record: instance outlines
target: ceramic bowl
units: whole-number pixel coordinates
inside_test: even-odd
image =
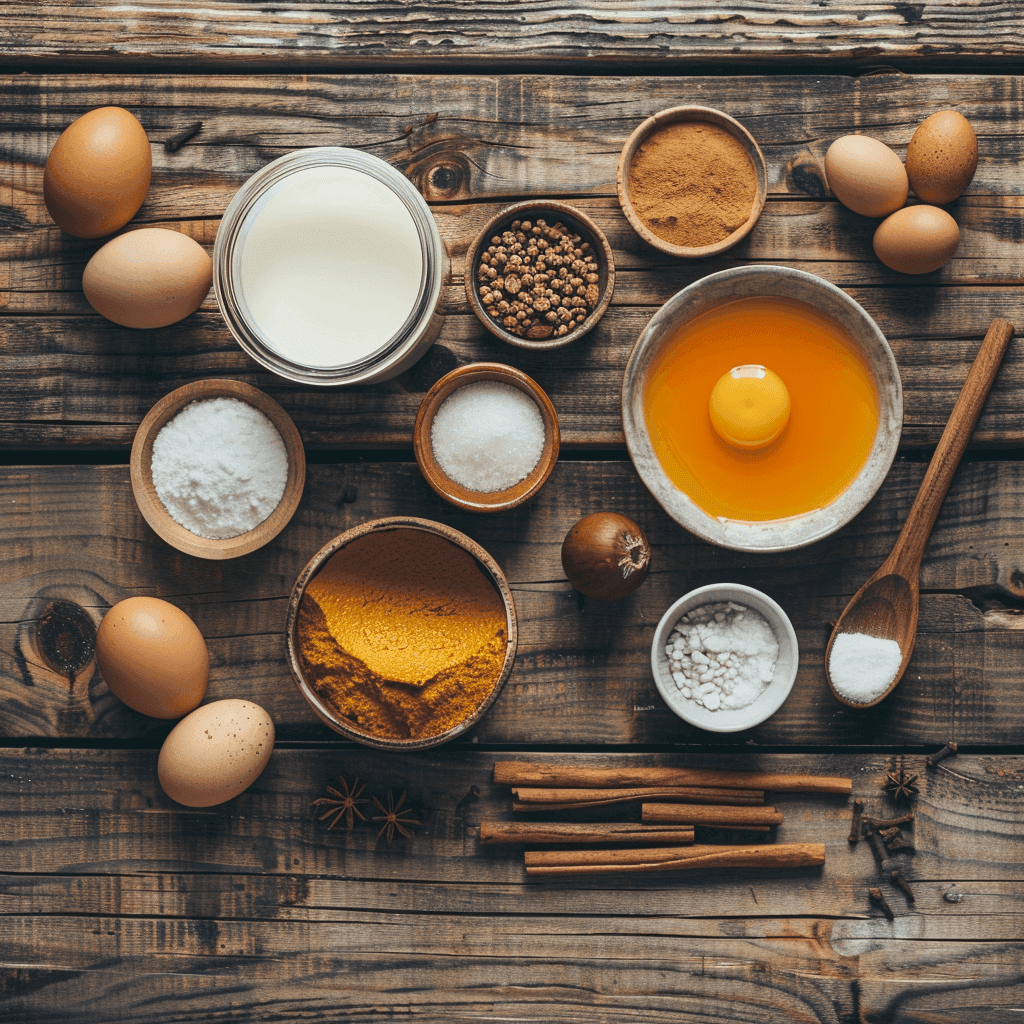
[[[544,350],[560,348],[580,339],[594,327],[609,306],[613,294],[615,273],[613,254],[606,236],[590,218],[570,205],[555,201],[528,201],[507,207],[487,222],[468,251],[465,269],[465,283],[468,301],[478,319],[496,338],[518,347],[533,350]],[[562,337],[534,340],[512,334],[486,313],[477,290],[477,272],[480,266],[480,259],[494,235],[507,227],[514,219],[536,220],[539,216],[552,225],[559,221],[589,244],[600,261],[598,286],[600,290],[600,301],[580,327]]]
[[[713,108],[692,105],[671,108],[657,112],[639,125],[627,140],[621,152],[617,172],[617,191],[621,207],[629,222],[644,241],[663,252],[678,257],[696,259],[710,257],[731,248],[750,232],[762,212],[767,197],[767,175],[763,153],[751,134],[731,116]],[[654,233],[636,214],[629,195],[629,171],[637,151],[644,141],[656,131],[668,125],[682,122],[707,122],[723,129],[739,141],[750,158],[756,174],[756,192],[751,211],[746,221],[725,238],[707,246],[689,247],[677,245]]]
[[[882,332],[864,309],[841,289],[806,272],[778,266],[758,265],[729,269],[698,280],[669,299],[651,319],[634,346],[626,366],[622,394],[623,429],[630,455],[641,479],[670,516],[699,537],[718,546],[748,552],[776,552],[800,548],[828,536],[852,520],[872,498],[886,476],[898,449],[903,417],[902,387],[896,361]],[[865,361],[878,391],[879,419],[874,442],[864,466],[844,492],[829,505],[806,514],[783,519],[757,522],[726,520],[710,516],[670,481],[656,456],[647,429],[643,405],[644,390],[650,369],[680,326],[708,310],[734,300],[754,296],[776,296],[803,301],[842,326]]]
[[[440,379],[426,395],[419,409],[414,427],[414,453],[424,478],[436,493],[455,506],[474,512],[500,512],[509,510],[531,499],[547,481],[558,459],[560,438],[557,414],[548,396],[529,376],[515,368],[497,363],[475,363],[460,367]],[[536,403],[544,423],[545,441],[538,463],[524,479],[503,491],[483,492],[470,490],[452,479],[444,472],[434,455],[431,440],[431,433],[435,415],[446,399],[461,386],[480,381],[494,381],[507,384],[530,396]]]
[[[494,702],[512,671],[517,645],[517,615],[511,591],[502,570],[488,552],[466,535],[441,523],[413,517],[390,517],[370,521],[337,536],[317,552],[300,573],[292,590],[286,625],[286,650],[289,667],[298,689],[320,720],[346,738],[367,746],[390,751],[416,751],[435,747],[465,733],[475,726]],[[430,737],[404,740],[383,737],[358,729],[338,714],[335,708],[321,698],[305,677],[299,652],[300,648],[297,627],[299,606],[308,584],[332,556],[346,545],[367,534],[393,530],[415,530],[437,535],[460,547],[474,557],[501,597],[506,615],[506,649],[501,671],[490,691],[473,712],[446,732]]]
[[[799,651],[797,638],[788,616],[774,600],[756,589],[739,584],[721,583],[697,588],[673,603],[662,617],[655,631],[651,655],[652,670],[659,693],[671,710],[686,722],[705,730],[715,732],[734,732],[754,727],[767,719],[777,711],[788,697],[795,680],[799,664]],[[769,624],[779,644],[779,653],[772,680],[758,698],[745,708],[709,710],[683,695],[672,678],[666,653],[667,639],[680,618],[692,609],[710,603],[729,601],[744,605],[761,614]]]
[[[140,512],[154,532],[173,547],[189,555],[214,560],[235,558],[257,550],[279,534],[291,519],[301,499],[305,478],[305,456],[301,438],[291,418],[279,404],[260,390],[236,380],[209,379],[186,385],[168,394],[153,406],[141,423],[135,435],[130,458],[130,471],[133,493]],[[196,535],[173,519],[158,496],[152,480],[152,451],[155,438],[164,425],[187,405],[194,401],[215,398],[234,398],[255,407],[272,421],[280,434],[286,448],[288,460],[288,476],[282,500],[268,518],[251,530],[238,536],[224,539],[207,538]]]

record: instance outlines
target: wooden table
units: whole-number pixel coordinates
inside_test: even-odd
[[[849,8],[779,4],[773,13],[651,4],[641,17],[624,5],[282,4],[261,12],[224,5],[187,19],[160,4],[47,7],[18,0],[5,6],[0,252],[0,728],[0,1019],[22,1022],[389,1020],[400,1015],[426,1021],[961,1022],[1015,1021],[1024,1000],[1023,675],[1024,344],[1013,342],[924,557],[919,641],[904,683],[879,708],[856,713],[828,696],[821,663],[831,622],[891,547],[985,329],[996,314],[1022,324],[1022,80],[1005,75],[1023,48],[1014,4]],[[175,226],[211,248],[226,203],[249,175],[281,153],[309,145],[357,146],[395,163],[429,199],[452,260],[441,338],[419,364],[392,383],[332,392],[294,386],[260,370],[233,342],[210,295],[199,312],[172,328],[137,333],[96,316],[80,293],[81,268],[98,245],[61,234],[42,206],[42,168],[52,143],[74,117],[101,104],[125,105],[139,116],[153,144],[154,182],[134,224]],[[654,310],[678,289],[717,269],[754,262],[802,267],[843,287],[874,316],[895,350],[906,397],[901,454],[875,500],[848,528],[802,552],[756,557],[716,550],[684,532],[656,506],[624,454],[618,388],[628,351]],[[281,634],[296,574],[322,544],[349,526],[390,514],[413,514],[455,525],[492,551],[512,583],[520,619],[520,655],[501,697],[469,738],[426,754],[395,757],[343,743],[316,722],[288,675]],[[893,856],[918,894],[912,907],[878,870],[867,844],[849,845],[849,799],[772,793],[785,818],[777,840],[826,844],[825,868],[537,882],[523,873],[521,849],[480,845],[480,820],[511,818],[508,789],[491,783],[493,761],[512,756],[577,764],[678,764],[848,775],[871,813],[894,810],[880,783],[899,766],[920,776],[913,850]],[[293,523],[264,550],[228,563],[203,562],[174,552],[144,525],[132,498],[126,460],[136,426],[156,399],[183,383],[218,375],[267,390],[292,414],[308,449],[307,491]],[[116,600],[139,593],[165,597],[190,613],[208,640],[213,662],[208,698],[251,697],[273,714],[279,740],[266,771],[249,791],[224,806],[194,812],[173,804],[158,786],[154,764],[169,725],[133,713],[106,690],[90,654],[89,629]],[[615,159],[626,136],[649,113],[679,103],[707,103],[735,115],[761,143],[769,168],[769,203],[752,235],[724,257],[691,265],[659,255],[633,234],[614,199]],[[529,197],[560,196],[591,214],[611,238],[618,269],[614,305],[583,344],[531,356],[484,333],[465,302],[461,261],[480,224],[504,205]],[[485,358],[520,366],[547,390],[561,416],[563,455],[549,483],[530,505],[491,519],[453,511],[429,490],[411,458],[411,425],[424,392],[449,368]],[[783,709],[749,734],[711,735],[685,726],[659,700],[647,662],[653,629],[665,607],[689,588],[723,579],[749,583],[777,598],[793,620],[802,650],[799,677]],[[919,120],[942,107],[959,108],[977,128],[982,159],[969,193],[953,207],[963,241],[949,265],[920,279],[896,276],[873,258],[870,223],[835,203],[823,185],[822,157],[832,139],[856,129],[903,150]],[[583,513],[619,509],[643,524],[654,546],[653,573],[634,595],[612,606],[577,599],[559,568],[561,538]],[[408,795],[421,827],[389,847],[372,826],[327,832],[309,806],[339,774]],[[173,155],[159,143],[196,119],[203,131]],[[897,917],[891,924],[867,900],[868,886],[882,885]],[[926,770],[923,756],[953,738],[962,753]]]

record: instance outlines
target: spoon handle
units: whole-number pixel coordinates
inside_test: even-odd
[[[1014,331],[1014,324],[997,317],[991,323],[944,430],[900,535],[888,560],[892,570],[909,579],[916,579],[925,547],[950,484],[966,448]]]

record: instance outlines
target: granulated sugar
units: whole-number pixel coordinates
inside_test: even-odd
[[[443,402],[435,415],[431,430],[431,445],[434,456],[444,473],[457,483],[473,491],[493,493],[507,489],[526,477],[538,463],[544,447],[545,433],[543,418],[534,400],[514,386],[494,381],[478,381],[458,388]]]
[[[902,650],[895,640],[879,638],[859,633],[839,633],[833,642],[829,662],[829,677],[836,693],[851,703],[865,704],[870,703],[882,695],[889,687],[895,678],[902,660]]]
[[[247,532],[269,517],[280,502],[288,479],[288,456],[282,437],[270,419],[248,403],[229,398],[215,398],[196,401],[186,406],[157,433],[153,445],[151,475],[158,497],[174,520],[194,534],[210,539],[227,539]]]
[[[712,711],[723,709],[737,710],[749,706],[764,691],[772,680],[779,653],[779,644],[768,622],[757,612],[736,602],[716,602],[698,607],[683,615],[670,635],[665,650],[669,659],[672,677],[681,694]]]

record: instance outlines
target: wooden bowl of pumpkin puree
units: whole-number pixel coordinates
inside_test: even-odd
[[[320,720],[349,739],[378,749],[415,751],[437,746],[469,731],[493,703],[512,670],[517,644],[517,617],[507,580],[495,560],[469,537],[441,523],[410,517],[391,517],[367,522],[334,538],[311,559],[297,579],[291,595],[286,630],[288,664],[299,689]]]

